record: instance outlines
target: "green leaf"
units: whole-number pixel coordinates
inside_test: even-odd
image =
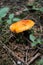
[[[7,19],[7,23],[10,24],[13,22],[9,19],[8,21]]]
[[[9,19],[13,19],[14,17],[14,13],[13,13],[9,15]]]
[[[27,6],[33,6],[33,3],[31,4],[28,3]]]
[[[22,11],[28,11],[28,8],[26,8]]]
[[[32,47],[36,46],[37,42],[35,41],[31,43]]]
[[[13,21],[18,21],[22,19],[19,18],[14,18]]]
[[[41,10],[39,11],[43,12],[43,7],[42,7],[38,9]]]
[[[38,64],[39,65],[43,65],[43,58],[37,62]]]
[[[32,9],[37,10],[39,10],[39,8],[36,8],[34,5]]]
[[[34,42],[36,38],[37,37],[33,36],[33,34],[30,34],[30,39],[33,43]]]
[[[1,18],[0,17],[0,22],[3,22]]]
[[[0,18],[5,17],[9,10],[9,8],[7,7],[3,7],[5,8],[1,8],[0,11]]]
[[[34,5],[32,9],[42,12],[43,12],[43,7],[39,8],[37,6],[37,9]]]
[[[37,43],[41,43],[41,39],[37,39]]]

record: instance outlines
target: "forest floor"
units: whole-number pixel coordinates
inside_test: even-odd
[[[2,30],[0,32],[0,65],[43,65],[42,61],[43,63],[43,44],[38,44],[34,47],[31,46],[31,42],[32,43],[28,37],[30,33],[28,33],[29,31],[24,32],[19,34],[12,33],[9,29],[9,25],[7,24],[0,24],[1,28],[0,29],[2,28]],[[24,2],[20,1],[22,2],[16,2],[15,0],[15,2],[11,0],[11,2],[9,1],[3,1],[5,0],[2,1],[0,0],[0,8],[3,7],[7,6],[10,7],[10,12],[9,10],[8,14],[11,13],[15,13],[13,14],[17,17],[20,17],[22,19],[31,19],[35,21],[36,25],[33,27],[34,31],[34,36],[39,37],[41,37],[43,41],[43,11],[42,13],[36,12],[34,11],[36,10],[31,10],[28,12],[29,11],[26,12],[22,11],[26,8],[27,0],[26,2],[22,1]],[[3,20],[9,17],[7,15]],[[28,8],[31,8],[33,6],[28,6]],[[40,4],[38,6],[40,5],[41,8],[43,5],[42,3],[42,5]],[[40,15],[40,19],[39,17]]]

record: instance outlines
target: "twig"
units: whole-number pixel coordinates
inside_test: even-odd
[[[15,58],[20,61],[26,65],[27,64],[23,61],[25,60],[20,59],[17,55],[15,55],[13,51],[10,49],[4,44],[3,43],[3,48],[8,50],[9,54],[13,56],[14,58],[15,60]]]
[[[37,49],[32,55],[32,57],[37,53],[39,49]],[[29,58],[28,61],[30,60]]]
[[[28,65],[27,63],[28,57],[27,59],[28,51],[27,49],[26,54],[26,64]]]
[[[12,62],[13,60],[13,65],[16,65],[16,63],[11,57]]]
[[[43,34],[37,33],[33,35],[39,36],[43,36]]]
[[[31,40],[30,42],[24,35],[24,38],[27,42],[31,44]]]
[[[28,48],[30,47],[23,49],[22,49],[18,47],[18,49],[22,50],[22,52],[26,50],[35,50],[35,48]]]
[[[31,16],[28,15],[22,19],[26,19]]]
[[[40,56],[40,53],[37,53],[28,63],[28,65],[30,65],[34,60]]]
[[[37,53],[39,49],[37,49],[32,56],[33,56]]]

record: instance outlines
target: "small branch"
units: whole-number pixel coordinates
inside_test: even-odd
[[[43,34],[37,33],[33,35],[37,36],[43,36]]]
[[[30,48],[28,47],[24,49],[22,49],[18,47],[18,49],[22,50],[22,52],[26,50],[35,50],[35,48]]]
[[[27,62],[28,58],[27,54],[28,56],[28,49],[26,52],[26,64],[28,65]]]
[[[37,53],[39,49],[37,49],[32,56],[33,56]]]
[[[30,65],[34,60],[40,56],[40,53],[37,53],[28,63],[28,65]]]
[[[24,38],[27,42],[31,44],[31,40],[30,42],[24,35]]]
[[[13,51],[10,49],[4,44],[3,43],[3,48],[8,50],[9,54],[13,56],[15,60],[16,59],[20,61],[26,65],[27,64],[23,61],[25,60],[20,59],[17,55],[15,55]]]
[[[12,62],[13,60],[13,65],[16,65],[16,63],[11,57]]]

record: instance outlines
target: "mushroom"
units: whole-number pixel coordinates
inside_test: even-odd
[[[34,26],[35,22],[31,20],[21,20],[17,22],[10,25],[10,31],[17,33],[23,32],[24,31],[29,30]]]

